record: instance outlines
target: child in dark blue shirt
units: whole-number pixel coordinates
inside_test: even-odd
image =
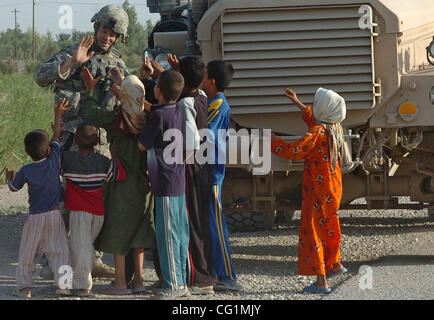
[[[160,266],[163,277],[162,289],[157,294],[155,298],[160,299],[171,299],[190,295],[186,280],[186,266],[188,257],[189,229],[185,193],[185,169],[183,161],[182,115],[176,102],[181,94],[184,84],[184,80],[181,74],[173,70],[168,70],[162,73],[155,88],[155,96],[160,103],[152,106],[150,115],[139,137],[139,149],[143,151],[147,150],[148,169],[153,193],[155,197],[156,217],[156,235]],[[172,133],[176,138],[171,141]],[[165,134],[170,138],[166,140]]]
[[[60,200],[61,188],[59,175],[60,171],[60,155],[61,147],[59,142],[61,133],[61,116],[66,109],[68,102],[64,99],[59,102],[55,109],[53,132],[53,137],[50,144],[48,134],[43,130],[35,130],[27,134],[24,140],[26,153],[32,158],[33,163],[23,166],[15,175],[13,171],[5,170],[9,188],[12,192],[19,191],[27,182],[29,197],[29,213],[23,229],[16,272],[17,288],[12,294],[20,297],[31,298],[32,277],[36,266],[35,259],[42,250],[45,254],[51,267],[54,271],[54,278],[57,285],[62,287],[55,292],[60,295],[71,295],[68,285],[72,284],[72,269],[70,265],[70,252],[64,223],[58,205]],[[70,278],[65,287],[59,280],[65,271],[69,272]]]

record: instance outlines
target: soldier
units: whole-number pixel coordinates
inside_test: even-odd
[[[63,115],[63,128],[64,132],[61,139],[63,150],[67,150],[71,148],[75,131],[83,121],[81,106],[84,98],[85,88],[81,77],[82,67],[87,67],[95,78],[101,79],[96,86],[95,94],[100,106],[112,111],[119,103],[115,96],[110,90],[113,83],[109,76],[109,70],[115,67],[119,68],[126,77],[128,72],[119,52],[113,46],[120,36],[123,43],[126,41],[129,21],[127,13],[120,6],[108,5],[100,9],[91,20],[94,24],[94,36],[81,39],[82,46],[77,45],[68,47],[56,53],[49,59],[37,67],[34,74],[37,84],[42,87],[52,85],[54,90],[56,103],[63,98],[67,98],[69,105],[68,109]],[[102,252],[96,252],[96,260],[92,275],[98,277],[114,276],[114,269],[102,263]],[[102,144],[98,151],[109,155],[107,142],[105,138],[105,132],[101,132],[101,138]],[[50,271],[46,264],[41,272],[41,276],[49,277]],[[69,220],[66,216],[65,223]],[[89,50],[83,49],[91,47]]]

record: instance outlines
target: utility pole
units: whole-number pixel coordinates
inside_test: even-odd
[[[32,31],[32,61],[35,61],[36,59],[36,50],[35,27],[35,0],[33,0],[33,14]]]
[[[17,42],[17,13],[21,11],[17,11],[15,7],[15,10],[10,12],[13,12],[15,16],[15,59],[18,60]]]

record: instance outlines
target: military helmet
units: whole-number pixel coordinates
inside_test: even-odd
[[[118,34],[122,35],[122,42],[125,42],[127,40],[128,36],[127,32],[129,21],[128,15],[122,7],[114,5],[106,5],[98,12],[92,17],[91,22],[95,22],[95,21],[100,23],[114,32]]]

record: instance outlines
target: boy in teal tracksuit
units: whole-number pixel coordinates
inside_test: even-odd
[[[229,290],[238,291],[242,288],[237,282],[237,278],[233,267],[226,225],[222,210],[221,193],[221,188],[225,174],[226,151],[227,135],[221,135],[229,129],[230,115],[230,107],[224,95],[224,90],[230,85],[234,71],[232,65],[222,61],[216,60],[208,63],[206,73],[203,82],[203,88],[208,97],[208,128],[212,137],[208,137],[209,142],[215,142],[215,164],[213,164],[213,174],[212,193],[210,207],[210,229],[212,249],[214,272],[219,281],[214,287],[215,291]]]

